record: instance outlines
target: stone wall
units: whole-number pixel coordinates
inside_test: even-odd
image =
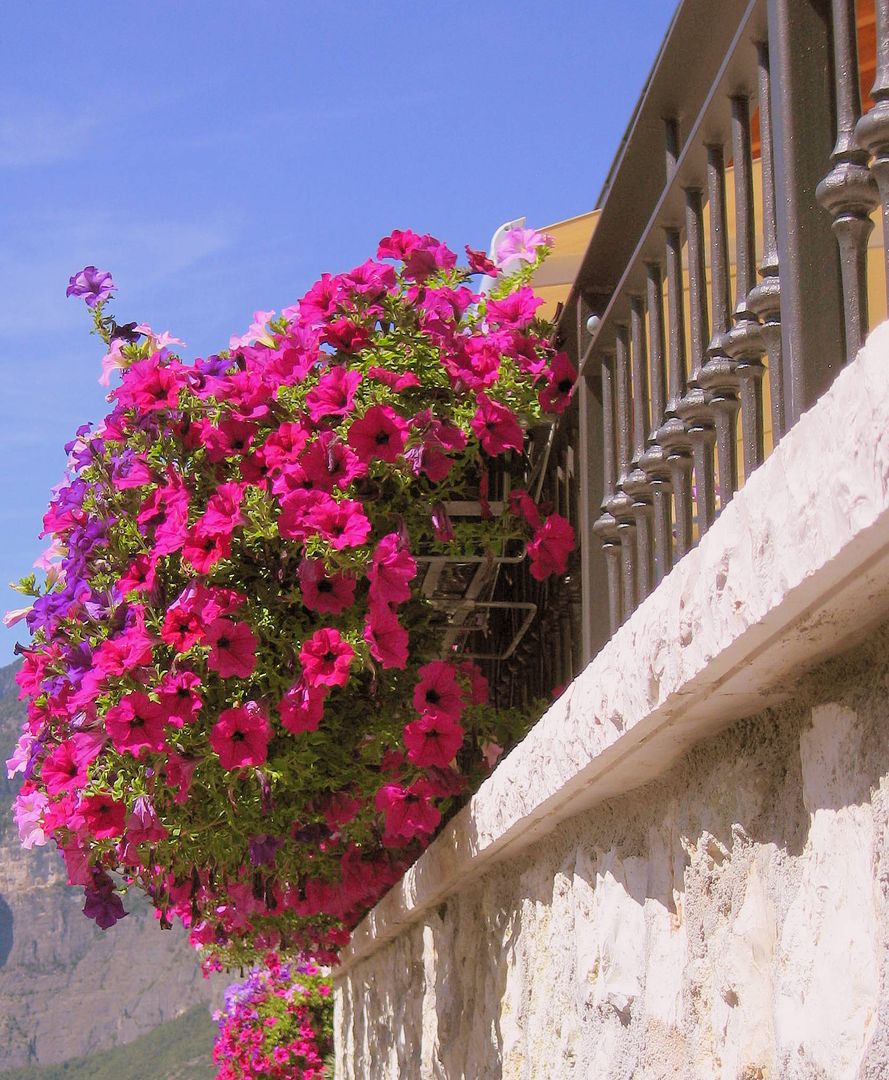
[[[721,1078],[725,1080],[836,1080],[885,1077],[889,1068],[889,996],[886,941],[889,925],[889,630],[881,629],[866,646],[819,669],[795,687],[794,701],[739,723],[694,748],[663,777],[559,825],[548,837],[454,893],[446,902],[352,968],[339,980],[337,1009],[339,1075],[345,1078],[524,1078]]]

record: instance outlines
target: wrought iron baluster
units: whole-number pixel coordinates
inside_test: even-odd
[[[675,548],[677,556],[681,558],[691,547],[692,531],[691,476],[692,461],[691,456],[692,443],[678,409],[686,389],[686,369],[682,270],[681,261],[681,237],[679,229],[669,226],[665,231],[665,243],[667,279],[669,363],[669,399],[665,412],[666,419],[657,434],[657,441],[665,450],[670,471],[675,507]]]
[[[740,383],[740,395],[744,474],[746,479],[764,459],[764,442],[762,381],[765,371],[762,360],[765,349],[758,319],[749,304],[749,295],[755,283],[755,225],[753,191],[752,149],[749,99],[744,95],[731,98],[732,150],[735,200],[736,266],[736,302],[732,318],[734,324],[723,339],[724,351],[736,361],[735,371]]]
[[[639,462],[651,485],[654,526],[654,585],[658,584],[668,573],[672,565],[671,500],[672,489],[671,474],[666,452],[657,440],[659,427],[666,421],[666,354],[663,315],[663,272],[660,263],[647,263],[646,268],[646,304],[648,319],[651,401],[651,428],[647,440],[648,444]]]
[[[887,307],[889,312],[889,0],[876,0],[876,73],[871,95],[874,100],[873,106],[858,122],[856,129],[857,142],[873,156],[870,167],[879,188],[883,226],[883,250],[886,279]]]
[[[839,247],[845,332],[845,354],[847,362],[854,358],[863,343],[868,324],[866,267],[867,243],[873,227],[870,214],[879,204],[878,188],[868,168],[869,153],[858,146],[855,133],[861,110],[860,100],[854,0],[832,0],[834,68],[836,103],[836,141],[831,158],[832,169],[817,187],[817,199],[833,216],[833,229]]]
[[[648,365],[645,320],[645,302],[643,296],[630,296],[631,318],[630,328],[633,411],[633,447],[629,471],[623,482],[624,490],[631,496],[636,539],[636,604],[641,603],[651,590],[652,570],[652,539],[651,535],[652,495],[651,482],[639,464],[645,452],[647,437],[650,429],[649,410]]]
[[[786,424],[793,424],[831,384],[844,361],[845,350],[842,289],[837,243],[830,233],[830,215],[816,203],[815,193],[831,155],[835,136],[830,38],[830,0],[767,0],[775,178],[777,239],[781,266],[782,348]]]
[[[610,633],[614,634],[622,623],[620,545],[617,522],[609,508],[615,493],[616,473],[616,457],[612,365],[612,358],[603,352],[601,363],[603,466],[603,492],[602,513],[592,526],[602,543],[606,562]]]
[[[691,361],[692,367],[685,394],[676,409],[685,423],[692,445],[698,527],[701,535],[709,528],[715,517],[713,446],[715,442],[715,432],[709,398],[701,383],[700,378],[710,336],[706,290],[706,269],[703,232],[703,194],[698,188],[688,188],[685,192],[689,295]]]
[[[748,308],[759,318],[761,325],[760,332],[767,354],[772,423],[772,441],[776,444],[786,430],[785,390],[783,344],[781,321],[781,287],[777,240],[776,195],[773,150],[771,72],[769,51],[767,43],[758,43],[758,98],[760,121],[763,235],[763,253],[759,269],[762,280],[748,293]]]
[[[628,494],[625,487],[630,467],[631,424],[629,382],[629,332],[626,324],[619,324],[616,328],[616,340],[614,378],[618,481],[614,496],[609,502],[608,508],[616,520],[621,547],[622,614],[624,620],[628,618],[636,605],[635,565],[636,561],[635,528],[632,497]]]
[[[710,244],[712,335],[707,351],[707,358],[699,377],[700,384],[709,393],[711,407],[715,417],[717,458],[719,469],[719,497],[720,509],[726,505],[737,488],[738,480],[736,439],[737,417],[740,404],[738,393],[740,381],[736,373],[736,364],[724,347],[729,328],[730,298],[724,155],[722,145],[708,145],[707,151],[708,199],[710,214]]]

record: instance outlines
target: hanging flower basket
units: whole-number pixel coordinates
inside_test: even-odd
[[[343,275],[324,275],[292,309],[264,314],[224,352],[186,365],[147,325],[118,325],[106,310],[111,278],[90,267],[72,279],[68,292],[84,297],[108,346],[103,378],[120,369],[111,412],[97,428],[83,427],[69,447],[69,470],[43,521],[53,543],[45,556],[46,580],[21,582],[34,601],[26,616],[34,637],[18,675],[29,717],[10,768],[25,773],[16,813],[26,845],[52,838],[65,856],[71,883],[86,887],[85,912],[105,927],[125,915],[121,893],[134,887],[148,894],[164,924],[180,918],[210,965],[250,961],[271,948],[332,961],[352,926],[417,856],[443,820],[486,774],[490,747],[511,745],[534,717],[491,707],[479,657],[510,653],[516,605],[491,599],[500,566],[526,557],[536,578],[563,571],[573,540],[569,524],[536,503],[535,484],[546,455],[546,419],[566,406],[576,372],[552,346],[527,280],[545,248],[486,297],[468,287],[473,274],[495,269],[473,251],[468,269],[433,238],[400,231],[382,241],[377,257]]]

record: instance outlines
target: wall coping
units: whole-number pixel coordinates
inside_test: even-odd
[[[340,977],[450,895],[464,882],[545,837],[561,822],[607,799],[648,782],[665,772],[696,742],[735,721],[792,696],[800,675],[823,659],[850,646],[889,615],[889,322],[872,332],[864,348],[749,479],[694,550],[687,554],[507,757],[417,861],[356,928],[333,976]]]

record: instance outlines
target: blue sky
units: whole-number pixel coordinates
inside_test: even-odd
[[[0,424],[4,439],[0,512],[0,585],[27,572],[45,544],[36,538],[48,494],[65,464],[62,446],[80,422],[102,418],[106,406],[97,380],[103,348],[91,335],[82,303],[64,298],[68,277],[87,263],[111,270],[120,290],[114,310],[119,321],[143,321],[185,339],[188,358],[225,346],[231,333],[245,330],[255,309],[279,309],[298,298],[321,272],[347,269],[374,253],[378,239],[395,227],[433,233],[456,247],[485,247],[499,223],[519,215],[540,226],[591,210],[673,11],[672,0],[641,0],[631,5],[575,0],[508,0],[470,5],[398,2],[309,4],[298,0],[153,0],[152,4],[10,4],[4,12],[4,62],[0,70]],[[1,631],[0,663],[9,658],[16,632]],[[17,606],[16,594],[2,591],[0,609]]]

